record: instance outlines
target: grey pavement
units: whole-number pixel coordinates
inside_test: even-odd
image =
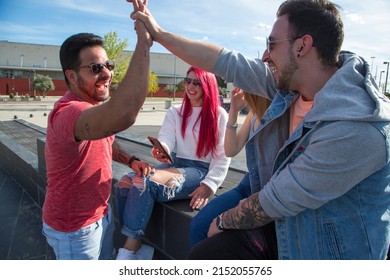
[[[51,260],[55,259],[54,253],[47,243],[45,238],[42,233],[42,213],[41,209],[33,200],[20,184],[2,168],[0,166],[0,224],[2,225],[0,228],[0,260]]]

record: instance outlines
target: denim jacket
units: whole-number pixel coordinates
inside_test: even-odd
[[[279,255],[279,259],[385,259],[390,240],[390,102],[384,95],[380,94],[369,70],[369,65],[361,58],[349,52],[342,52],[340,59],[340,68],[316,95],[312,108],[289,138],[289,108],[300,94],[293,92],[283,92],[275,90],[272,74],[266,65],[259,60],[246,58],[239,54],[225,49],[221,53],[213,72],[225,78],[225,82],[232,82],[237,86],[247,91],[274,99],[261,121],[261,129],[247,142],[257,146],[256,155],[251,155],[256,162],[257,172],[251,172],[251,182],[257,182],[259,201],[266,214],[275,219]]]

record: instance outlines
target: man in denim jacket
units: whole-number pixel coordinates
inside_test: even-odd
[[[257,184],[251,186],[259,191],[223,214],[210,225],[209,238],[195,246],[191,252],[189,258],[240,258],[240,252],[231,252],[228,245],[243,240],[231,240],[231,231],[257,228],[275,220],[279,259],[385,259],[388,251],[390,238],[390,101],[380,93],[366,61],[353,53],[340,51],[344,36],[341,18],[336,6],[327,0],[287,0],[280,7],[263,56],[263,60],[247,58],[240,54],[208,43],[192,41],[163,30],[155,21],[149,11],[132,15],[145,23],[154,40],[188,63],[215,73],[244,90],[270,98],[272,103],[261,121],[263,128],[248,141],[257,143],[257,154],[253,156],[258,168]],[[301,110],[299,105],[311,102],[308,111]]]

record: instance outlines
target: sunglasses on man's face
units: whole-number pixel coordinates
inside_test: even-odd
[[[293,42],[302,37],[295,37],[284,39],[277,40],[266,37],[266,48],[269,54],[270,53],[271,53],[273,47],[276,43],[281,42],[288,41]]]
[[[184,77],[184,82],[186,86],[188,86],[192,83],[196,88],[198,88],[202,87],[202,85],[200,81],[201,80],[196,79],[192,79],[187,77],[185,79]]]
[[[115,68],[115,61],[113,60],[108,60],[104,63],[92,63],[88,65],[80,66],[74,68],[76,69],[88,67],[91,69],[92,73],[97,74],[101,73],[104,67],[105,67],[110,71],[114,70]]]

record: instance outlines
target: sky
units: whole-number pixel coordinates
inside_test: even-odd
[[[119,39],[128,41],[127,50],[134,50],[136,39],[133,23],[130,19],[132,4],[122,0],[20,0],[14,1],[0,0],[0,40],[14,42],[54,45],[61,45],[64,40],[71,35],[81,32],[90,32],[102,36],[112,31],[117,32]],[[166,30],[194,40],[205,41],[224,47],[237,50],[247,56],[257,57],[261,56],[265,48],[265,39],[271,31],[277,9],[283,0],[276,0],[149,0],[148,7],[161,27]],[[341,12],[345,29],[345,38],[342,49],[354,52],[362,56],[372,66],[374,75],[379,81],[380,71],[387,71],[387,66],[382,63],[390,60],[390,0],[384,0],[359,1],[353,0],[333,0],[342,8]],[[154,43],[151,52],[168,53],[160,44]],[[383,82],[386,75],[382,75]]]

